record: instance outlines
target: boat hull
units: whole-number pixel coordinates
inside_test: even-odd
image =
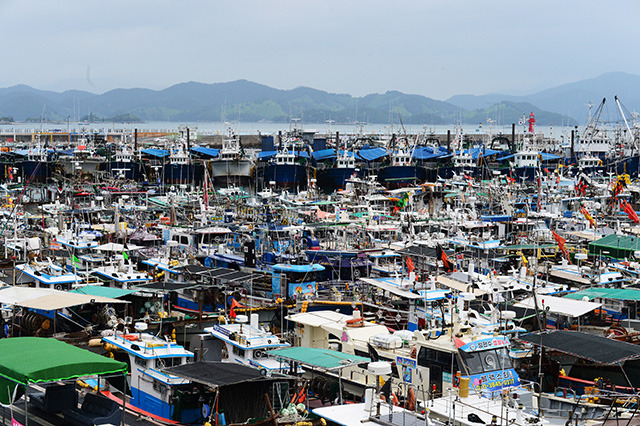
[[[291,164],[281,165],[269,164],[264,167],[263,177],[265,186],[269,185],[269,182],[275,182],[275,186],[278,188],[293,188],[306,189],[307,185],[307,175],[306,166],[299,164]]]

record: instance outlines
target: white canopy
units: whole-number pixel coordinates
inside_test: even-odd
[[[0,290],[0,303],[4,304],[44,310],[55,310],[90,303],[129,303],[125,301],[106,297],[81,294],[42,288],[18,287],[7,287]]]
[[[536,295],[537,299],[537,305],[539,309],[544,309],[549,308],[549,312],[572,317],[579,317],[601,307],[602,303],[597,303],[558,297],[546,295]],[[530,297],[515,304],[515,306],[533,310],[535,307],[533,297]]]
[[[127,245],[126,250],[123,244],[116,243],[110,242],[112,243],[106,243],[99,246],[95,247],[95,250],[116,252],[131,251],[137,250],[143,248],[142,246],[132,245]]]

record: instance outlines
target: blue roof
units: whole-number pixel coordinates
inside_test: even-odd
[[[440,146],[434,153],[434,149],[431,147],[426,147],[420,146],[415,149],[413,153],[413,157],[420,160],[424,160],[434,158],[441,157],[442,155],[446,155],[446,147],[443,152]]]
[[[388,155],[387,150],[383,148],[377,147],[378,148],[362,149],[358,152],[358,157],[359,157],[367,161],[373,161],[381,158]]]
[[[542,157],[542,161],[547,161],[560,159],[563,157],[554,154],[546,153],[542,153],[540,154]]]
[[[477,159],[480,155],[481,152],[484,157],[503,153],[501,152],[503,151],[499,151],[486,148],[482,147],[479,147],[475,148],[470,149],[472,150],[466,149],[463,152],[466,154],[470,153],[473,159]],[[457,153],[461,153],[462,151],[457,151]]]
[[[141,150],[142,154],[149,155],[156,157],[161,158],[167,157],[169,155],[169,151],[167,150],[158,149],[154,148],[147,148],[149,149],[145,149]]]
[[[258,153],[258,160],[268,160],[275,156],[278,152],[279,151],[262,151]],[[309,158],[309,153],[305,151],[293,151],[293,153],[297,156],[305,158]]]
[[[336,157],[336,154],[334,149],[324,149],[322,150],[315,151],[312,153],[312,157],[316,160],[323,160]]]
[[[316,160],[324,160],[337,157],[334,149],[323,149],[325,150],[320,150],[312,152],[312,157]],[[354,157],[355,153],[351,151],[347,151],[347,155]],[[339,150],[340,155],[345,153],[345,151],[343,150]]]
[[[195,147],[191,148],[191,151],[210,157],[217,157],[219,153],[219,151],[220,150],[211,148],[205,147]]]

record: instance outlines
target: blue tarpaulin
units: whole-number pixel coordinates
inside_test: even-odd
[[[358,152],[358,156],[363,159],[367,161],[373,161],[381,158],[388,155],[386,149],[377,147],[379,148],[362,149]]]
[[[219,155],[219,151],[220,150],[211,148],[205,147],[194,147],[190,149],[192,150],[191,151],[213,158],[218,156]]]
[[[333,158],[336,158],[336,154],[334,149],[323,149],[325,150],[320,150],[312,152],[312,156],[316,161],[320,161]],[[352,158],[355,154],[351,151],[347,151],[347,155],[351,156]],[[341,150],[338,152],[343,155],[345,151]]]
[[[444,152],[439,148],[435,150],[431,147],[424,147],[420,146],[415,149],[413,153],[413,157],[419,160],[425,160],[433,158],[442,157],[440,156],[446,155],[446,149],[445,147]]]
[[[270,159],[275,156],[278,152],[279,151],[262,151],[258,153],[258,160],[260,160],[265,161]],[[308,152],[304,151],[293,151],[294,154],[299,157],[305,158],[309,158],[309,156]]]
[[[154,148],[147,148],[149,149],[145,149],[141,150],[142,154],[149,155],[156,157],[161,158],[167,157],[169,155],[169,151],[167,150],[160,149]]]

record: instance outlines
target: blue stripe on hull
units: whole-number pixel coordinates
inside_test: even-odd
[[[175,419],[172,417],[174,414],[175,406],[163,401],[156,397],[142,391],[136,388],[132,388],[131,391],[132,395],[129,402],[133,405],[152,414],[162,417],[166,419],[175,420],[181,423],[196,423],[202,419],[200,410],[196,408],[181,408],[179,419]]]

